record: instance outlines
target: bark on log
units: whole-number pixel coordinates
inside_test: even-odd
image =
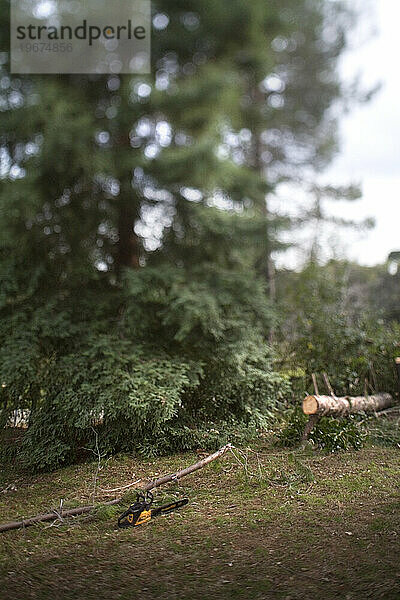
[[[90,506],[80,507],[59,512],[54,511],[49,513],[43,514],[24,520],[11,522],[0,525],[0,533],[12,530],[28,527],[39,522],[53,521],[60,518],[79,515],[91,512],[98,507],[91,505]],[[217,451],[194,464],[173,474],[169,474],[151,482],[140,488],[144,491],[148,491],[169,482],[178,480],[202,468],[211,462],[219,458],[232,448],[232,444],[228,444]],[[116,499],[102,503],[102,505],[111,506],[122,502],[123,498],[120,497]]]
[[[321,396],[313,395],[307,396],[303,402],[303,411],[305,415],[332,416],[345,416],[360,412],[377,412],[391,407],[396,403],[391,395],[387,393],[380,393],[371,396],[349,397]]]

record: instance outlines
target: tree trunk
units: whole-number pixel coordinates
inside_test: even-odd
[[[270,233],[267,226],[266,236],[267,238],[267,243],[265,261],[266,266],[265,273],[265,278],[267,283],[269,298],[272,304],[274,304],[276,300],[275,266],[272,257],[270,241]],[[261,176],[264,176],[264,166],[262,162],[261,155],[262,148],[261,135],[258,131],[254,135],[254,162],[256,171],[258,171]],[[268,223],[269,215],[269,207],[267,198],[264,199],[263,212]]]
[[[139,258],[139,242],[134,230],[135,221],[137,217],[135,209],[124,202],[121,205],[119,209],[118,224],[118,231],[119,237],[118,248],[117,269],[119,273],[123,267],[136,269],[140,267]]]
[[[275,304],[276,300],[276,288],[275,267],[274,262],[271,255],[271,251],[268,251],[267,258],[267,281],[269,293],[269,297],[272,304]],[[266,212],[268,213],[268,208],[266,208]]]
[[[303,412],[307,415],[313,415],[324,416],[328,415],[335,416],[345,416],[360,412],[378,412],[394,405],[395,401],[391,395],[387,393],[381,393],[370,396],[348,397],[350,396],[338,398],[334,396],[325,396],[311,395],[306,397],[303,402]]]
[[[270,233],[267,228],[266,234],[267,238],[267,247],[265,259],[266,268],[265,269],[265,278],[267,283],[269,298],[272,304],[275,304],[276,300],[276,289],[275,268],[270,245]],[[265,178],[265,164],[263,163],[262,156],[263,145],[261,137],[263,127],[255,125],[253,132],[253,166],[255,171],[259,173],[261,177]],[[250,89],[250,94],[253,99],[254,104],[259,106],[261,108],[265,103],[265,99],[264,94],[260,91],[257,81]],[[269,208],[267,198],[264,198],[263,213],[268,221],[269,216]],[[273,337],[273,332],[270,333]]]

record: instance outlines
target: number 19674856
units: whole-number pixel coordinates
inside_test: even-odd
[[[21,51],[29,53],[59,52],[64,53],[73,51],[73,45],[70,43],[59,42],[49,43],[51,42],[43,43],[21,43],[20,46]]]

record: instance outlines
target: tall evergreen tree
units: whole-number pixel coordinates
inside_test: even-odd
[[[1,238],[0,349],[1,412],[4,423],[14,408],[31,408],[30,426],[20,453],[30,465],[50,467],[71,459],[90,434],[92,423],[103,422],[101,442],[106,449],[128,448],[168,450],[176,444],[187,448],[204,439],[193,432],[204,424],[205,443],[217,443],[211,423],[220,423],[218,431],[236,423],[260,425],[288,388],[286,380],[273,371],[271,352],[266,341],[273,317],[265,295],[265,277],[272,249],[277,248],[276,231],[287,222],[269,213],[265,198],[290,162],[307,164],[332,146],[332,132],[326,125],[327,110],[340,94],[333,67],[345,43],[341,36],[325,39],[326,7],[332,3],[319,0],[272,2],[158,0],[154,3],[153,76],[11,76],[7,69],[7,2],[2,1],[1,126],[0,234]],[[308,148],[301,161],[293,158],[300,148]],[[297,20],[303,9],[304,25]]]

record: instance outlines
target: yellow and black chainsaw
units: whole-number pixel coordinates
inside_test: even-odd
[[[137,496],[136,502],[129,507],[118,519],[118,527],[122,528],[135,527],[146,524],[152,519],[160,515],[168,514],[188,504],[188,500],[187,498],[159,507],[151,508],[154,500],[153,495],[149,490],[146,495],[139,493]]]

